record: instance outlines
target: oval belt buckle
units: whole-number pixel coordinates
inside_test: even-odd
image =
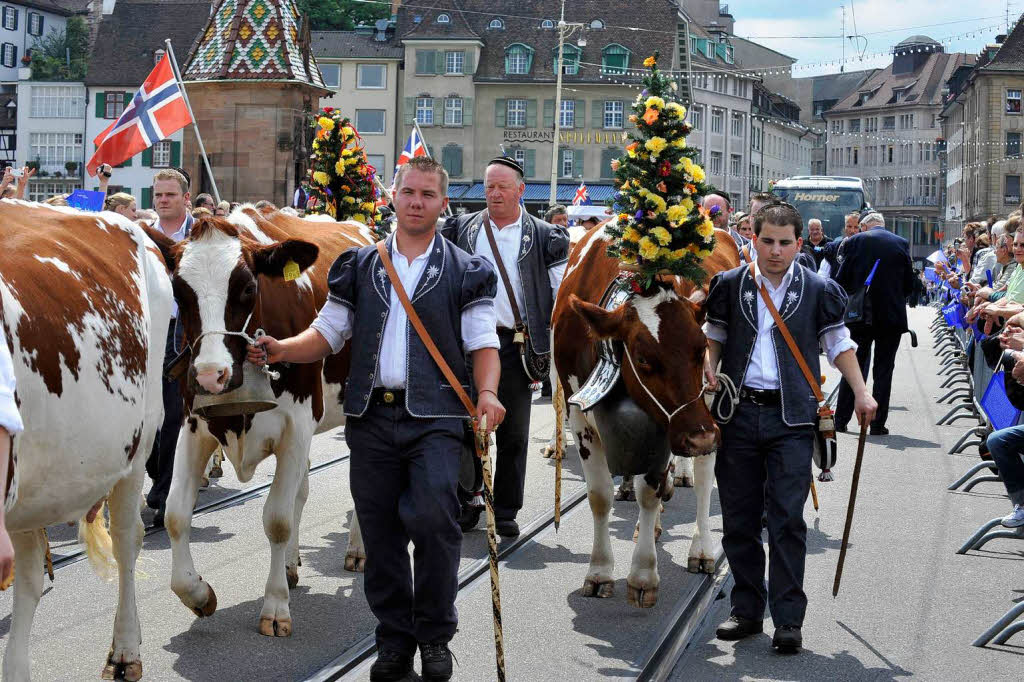
[[[383,399],[386,404],[390,404],[394,402],[395,398],[395,394],[391,391],[385,391],[383,395]]]

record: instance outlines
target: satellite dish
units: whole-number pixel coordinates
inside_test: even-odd
[[[388,19],[382,18],[375,21],[375,26],[376,30],[381,31],[385,31],[388,27],[390,23]]]

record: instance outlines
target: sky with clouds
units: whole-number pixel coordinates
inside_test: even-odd
[[[736,20],[734,33],[798,59],[794,77],[839,72],[845,43],[846,71],[883,66],[891,62],[891,48],[910,35],[922,34],[944,43],[945,51],[977,53],[998,34],[1006,31],[1007,3],[1011,23],[1024,12],[1024,0],[916,0],[785,0],[778,2],[747,0],[722,0]],[[841,40],[843,5],[846,10],[846,36],[859,34],[862,38]],[[811,36],[836,36],[828,38],[819,38]]]

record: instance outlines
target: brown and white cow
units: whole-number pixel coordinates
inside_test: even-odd
[[[679,277],[663,277],[651,295],[635,296],[611,312],[597,305],[619,273],[618,263],[605,253],[609,241],[603,224],[592,229],[573,249],[553,313],[554,363],[567,396],[577,392],[598,363],[598,339],[612,339],[621,343],[624,350],[620,382],[630,400],[667,434],[671,455],[696,458],[694,463],[697,500],[697,526],[689,552],[691,570],[712,571],[714,550],[710,541],[708,516],[714,472],[714,452],[720,435],[702,396],[703,360],[707,342],[701,328],[704,318],[702,306],[706,291]],[[613,485],[604,444],[621,425],[602,417],[600,408],[583,413],[575,404],[569,408],[569,421],[581,456],[594,523],[594,545],[583,591],[585,596],[611,597],[613,586],[613,562],[608,527]],[[659,583],[655,550],[655,528],[662,502],[671,492],[671,481],[667,481],[669,462],[668,455],[633,480],[640,509],[636,546],[627,582],[629,602],[638,607],[652,607],[656,602]],[[703,264],[708,275],[738,266],[738,250],[725,232],[717,231],[717,247]]]
[[[238,332],[246,325],[250,336],[258,328],[280,339],[305,331],[326,301],[328,270],[338,255],[348,248],[372,243],[373,236],[364,224],[306,220],[275,211],[263,213],[250,206],[242,206],[225,219],[205,217],[196,222],[188,239],[176,245],[160,244],[174,270],[172,281],[187,342],[191,342],[191,364],[184,396],[190,406],[196,383],[215,395],[239,386],[247,348],[245,338],[209,332]],[[271,547],[270,567],[259,624],[260,633],[269,636],[289,636],[292,630],[288,589],[298,583],[298,529],[308,492],[309,450],[312,436],[345,423],[340,402],[350,363],[349,346],[341,352],[317,363],[274,367],[281,375],[272,384],[278,407],[248,417],[188,418],[179,435],[165,521],[172,545],[172,588],[186,606],[202,618],[216,611],[216,593],[195,569],[189,547],[190,523],[197,492],[206,464],[215,449],[222,447],[242,483],[251,479],[259,462],[272,455],[277,458],[274,479],[263,509],[263,526]],[[354,515],[345,568],[361,570],[365,555]],[[282,275],[287,262],[294,261],[303,273],[296,280],[286,282]]]
[[[12,627],[3,662],[4,680],[27,680],[30,673],[29,647],[33,617],[43,588],[43,567],[46,544],[43,529],[50,524],[79,521],[104,497],[108,498],[113,555],[118,568],[119,590],[112,644],[103,676],[135,680],[141,677],[141,633],[135,598],[135,566],[144,535],[139,502],[145,476],[144,464],[163,416],[161,377],[165,341],[172,303],[170,281],[159,253],[142,229],[116,213],[84,213],[71,209],[8,200],[0,201],[0,324],[9,343],[17,384],[17,398],[26,429],[14,444],[18,454],[18,495],[5,520],[15,548],[17,565]],[[86,540],[101,520],[84,528]]]

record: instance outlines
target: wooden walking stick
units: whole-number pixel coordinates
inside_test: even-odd
[[[476,434],[477,455],[481,458],[482,465],[486,514],[486,523],[490,569],[494,638],[496,655],[497,677],[498,682],[505,682],[505,664],[498,567],[498,557],[493,500],[492,473],[489,451],[490,439],[487,429],[486,414],[480,420]]]
[[[555,451],[554,455],[555,461],[554,516],[554,527],[557,533],[560,525],[561,515],[562,462],[564,455],[565,440],[564,431],[564,409],[563,392],[560,380],[556,376],[553,398],[555,409]]]
[[[819,502],[815,484],[814,481],[813,471],[812,473],[810,485],[810,490],[814,509],[816,512],[819,511]]]
[[[845,558],[848,546],[861,469],[868,426],[868,421],[865,419],[861,426],[855,463],[852,478],[851,487],[846,520],[839,558],[833,586],[833,598],[837,596],[839,590]]]

